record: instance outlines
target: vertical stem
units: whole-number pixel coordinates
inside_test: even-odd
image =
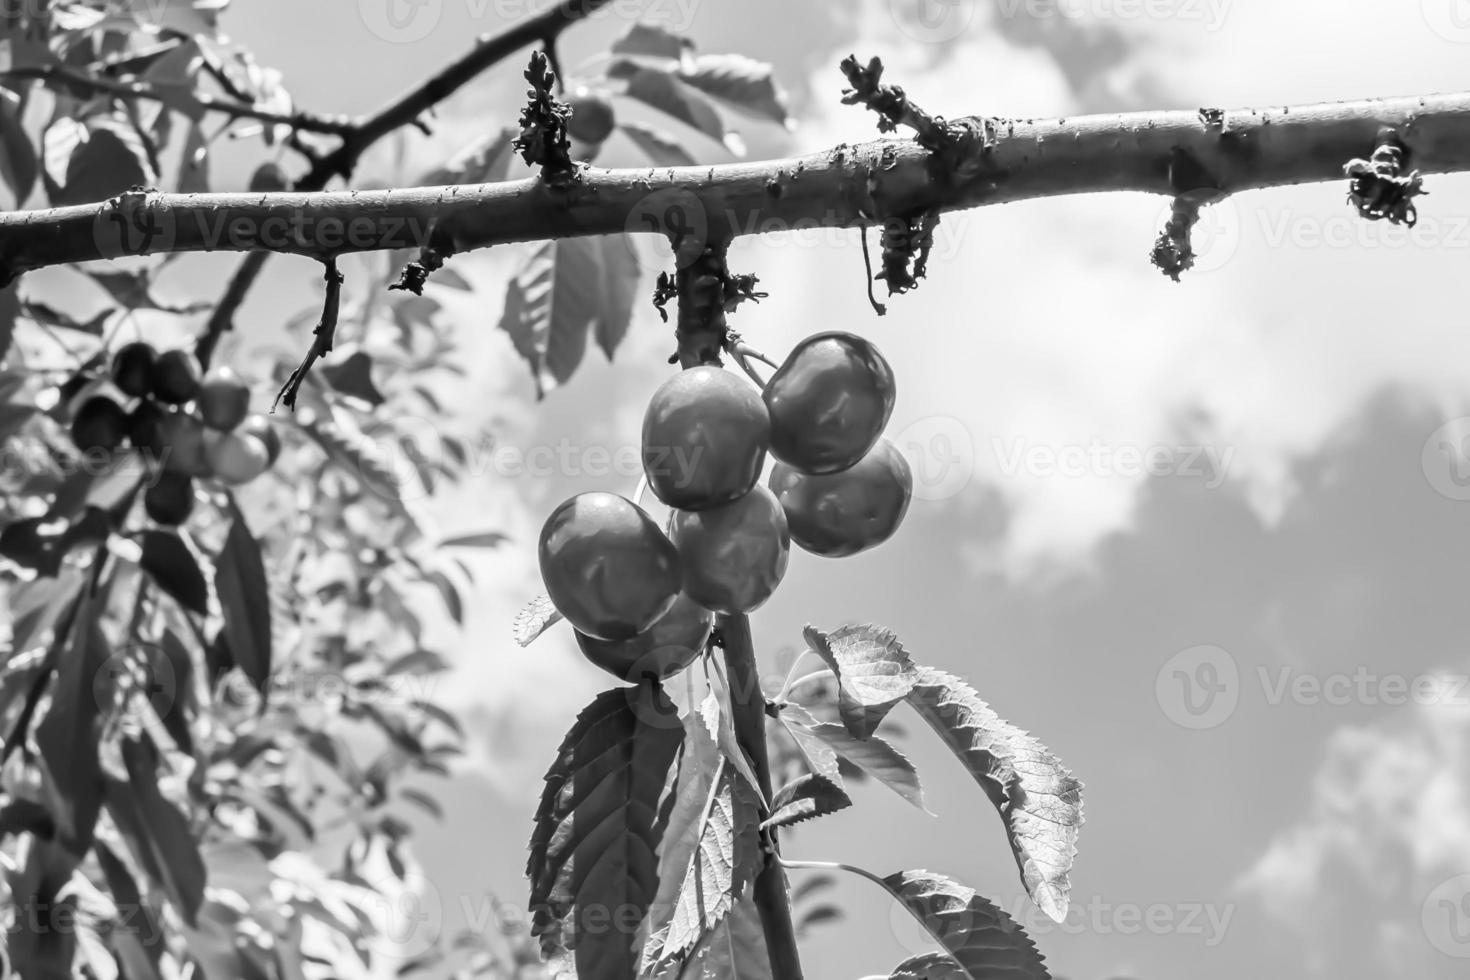
[[[772,797],[770,768],[766,745],[765,706],[756,665],[748,617],[741,615],[720,615],[717,624],[723,640],[727,673],[730,685],[734,727],[738,743],[749,757],[766,800]],[[776,830],[767,831],[768,848],[763,866],[755,881],[753,898],[758,910],[768,950],[773,976],[779,980],[803,980],[785,875],[779,861]]]

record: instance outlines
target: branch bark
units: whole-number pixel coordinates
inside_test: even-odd
[[[135,192],[102,203],[0,215],[0,284],[26,271],[56,264],[153,253],[226,250],[282,252],[324,259],[350,252],[419,247],[432,243],[443,255],[505,243],[624,232],[678,233],[682,248],[701,230],[733,236],[815,226],[854,227],[896,217],[1076,193],[1130,191],[1177,195],[1208,190],[1211,199],[1259,188],[1344,179],[1344,165],[1373,152],[1388,132],[1406,148],[1406,165],[1427,174],[1470,170],[1470,93],[1265,109],[1117,114],[1043,120],[957,120],[972,131],[994,136],[936,154],[908,140],[884,139],[792,159],[701,167],[613,170],[586,168],[570,186],[551,188],[535,179],[488,184],[359,192],[185,195]]]
[[[770,800],[773,795],[765,730],[765,699],[759,681],[748,617],[743,615],[719,615],[717,623],[723,642],[734,716],[732,720],[738,744],[750,758],[765,799]],[[768,851],[754,885],[753,900],[757,907],[767,945],[772,975],[780,980],[803,980],[785,875],[780,863],[776,832],[771,830],[767,839]]]

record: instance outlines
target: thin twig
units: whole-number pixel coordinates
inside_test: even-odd
[[[321,319],[313,332],[313,342],[301,364],[294,370],[278,394],[276,401],[294,409],[298,391],[316,360],[333,349],[334,336],[340,309],[340,299],[343,277],[337,268],[335,259],[327,259],[324,277],[326,284],[323,312]]]

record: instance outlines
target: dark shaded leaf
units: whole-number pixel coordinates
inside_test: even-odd
[[[611,54],[677,60],[695,47],[690,39],[656,24],[643,22],[634,22],[611,46]]]
[[[364,401],[374,407],[380,406],[386,400],[374,383],[372,377],[372,356],[358,349],[340,361],[321,365],[317,369],[325,380],[338,392]]]
[[[880,736],[874,735],[865,740],[856,739],[844,726],[820,723],[809,730],[825,742],[842,758],[852,763],[920,809],[927,812],[918,775],[913,765],[906,757]]]
[[[564,740],[548,775],[536,816],[527,871],[531,884],[532,931],[547,958],[572,949],[579,980],[621,980],[636,974],[636,928],[652,901],[658,880],[656,814],[669,769],[684,737],[675,708],[659,686],[644,685],[606,691],[585,708]]]
[[[463,625],[464,617],[463,603],[456,585],[444,572],[435,570],[427,573],[426,580],[436,587],[448,611],[456,624]]]
[[[206,882],[206,868],[197,848],[189,820],[159,789],[158,754],[151,740],[145,735],[140,739],[124,739],[121,746],[128,777],[127,783],[109,779],[108,790],[109,800],[121,807],[131,807],[146,837],[144,842],[152,854],[151,865],[178,912],[191,927],[195,925]]]
[[[441,672],[448,669],[449,665],[438,653],[425,649],[417,649],[394,660],[383,669],[384,676],[393,676],[399,674],[408,674],[414,676],[420,676]]]
[[[264,690],[272,669],[272,641],[269,590],[260,548],[231,495],[226,509],[230,524],[225,542],[216,561],[215,584],[224,619],[223,633],[233,661],[260,690]]]
[[[699,56],[680,72],[680,78],[686,83],[750,115],[786,126],[790,125],[785,96],[775,83],[771,65],[737,54],[712,54]]]
[[[0,88],[0,177],[13,191],[15,208],[19,209],[34,187],[39,168],[35,149],[21,121],[25,103],[20,96]],[[0,346],[0,356],[5,351]]]
[[[723,120],[708,98],[697,89],[685,83],[674,71],[628,61],[618,61],[609,67],[609,76],[625,80],[625,95],[668,115],[722,144],[733,154],[742,155],[744,147],[738,137],[728,131]]]
[[[77,607],[78,624],[70,632],[64,655],[59,659],[49,710],[36,728],[35,739],[56,795],[59,840],[72,852],[81,857],[91,845],[102,798],[103,786],[99,750],[102,740],[102,715],[97,692],[99,675],[105,670],[109,653],[106,640],[94,618],[92,605],[84,602]]]
[[[443,540],[439,542],[439,547],[455,547],[496,548],[508,541],[508,536],[496,531],[487,531],[454,536]]]
[[[201,615],[207,612],[208,587],[195,556],[176,533],[170,531],[148,530],[143,532],[140,565],[159,586],[185,609]]]
[[[76,904],[74,895],[63,898],[60,893],[72,877],[80,857],[54,842],[35,839],[29,849],[23,866],[7,874],[8,886],[7,904],[11,909],[30,910],[39,917],[38,928],[7,928],[6,966],[17,976],[30,980],[73,980],[72,964],[76,949]]]
[[[1076,854],[1076,842],[1083,819],[1082,785],[1040,741],[1000,718],[966,682],[944,672],[920,667],[908,701],[971,773],[1002,816],[1025,888],[1039,907],[1058,923],[1066,919],[1070,883],[1067,876]]]
[[[626,134],[650,160],[656,167],[694,166],[697,161],[675,137],[663,131],[635,122],[620,122],[617,127]]]
[[[969,976],[959,963],[947,954],[935,952],[931,952],[912,957],[899,964],[890,975],[889,980],[970,980]]]
[[[131,126],[123,120],[109,117],[95,117],[84,125],[67,118],[59,120],[47,129],[45,139],[46,172],[48,177],[48,193],[54,206],[98,202],[112,197],[133,186],[152,186],[156,181],[143,143]],[[57,179],[59,158],[65,152],[64,178]]]
[[[1051,980],[1043,958],[1022,928],[1007,914],[971,889],[943,876],[924,871],[903,871],[882,879],[884,885],[945,949],[963,971],[959,976],[973,980]],[[944,972],[915,975],[945,977]]]

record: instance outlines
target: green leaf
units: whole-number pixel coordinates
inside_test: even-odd
[[[260,548],[231,495],[226,510],[230,523],[225,542],[216,561],[215,584],[224,619],[223,633],[234,661],[259,690],[264,690],[272,670],[272,641],[269,590]]]
[[[761,829],[785,827],[842,810],[851,806],[853,802],[843,788],[822,776],[809,773],[789,782],[775,793],[771,805],[771,816],[761,823]]]
[[[1001,815],[1026,889],[1038,906],[1057,922],[1065,921],[1070,887],[1068,873],[1076,854],[1076,842],[1083,819],[1082,785],[1041,742],[1000,718],[966,682],[944,672],[920,667],[908,701],[969,770]]]
[[[517,275],[509,282],[500,327],[510,335],[514,347],[530,366],[539,398],[549,387],[567,382],[583,359],[590,328],[596,327],[598,343],[609,357],[627,330],[631,317],[638,272],[636,256],[623,235],[563,239],[540,243],[531,250]]]
[[[15,209],[21,207],[35,185],[39,169],[35,150],[23,126],[24,98],[0,87],[0,177],[13,190]]]
[[[969,980],[969,974],[951,957],[945,953],[931,952],[909,958],[895,967],[888,980]]]
[[[684,36],[652,23],[635,22],[611,45],[611,54],[625,56],[677,60],[694,47],[693,42]]]
[[[892,707],[909,693],[916,681],[914,667],[902,645],[892,631],[869,625],[846,625],[828,634],[807,626],[802,633],[810,646],[832,670],[839,682],[839,708],[843,722],[858,740],[870,737]]]
[[[758,911],[752,899],[747,896],[738,901],[733,909],[699,944],[686,960],[677,975],[678,980],[773,980],[769,956]]]
[[[60,657],[53,685],[50,707],[36,729],[35,739],[55,793],[60,840],[76,855],[83,855],[91,845],[102,800],[103,778],[98,749],[102,742],[102,714],[98,688],[105,690],[104,673],[108,658],[107,642],[94,618],[99,610],[84,599],[77,608],[77,623],[67,639],[65,654]]]
[[[856,739],[844,726],[820,722],[809,730],[828,745],[840,756],[891,789],[906,800],[927,813],[920,781],[915,767],[905,756],[880,736],[874,734],[865,740]]]
[[[418,182],[420,186],[489,183],[504,181],[507,177],[512,156],[512,142],[519,133],[518,129],[506,127],[479,138],[463,148],[444,164],[429,171]],[[436,276],[443,275],[443,269]]]
[[[180,193],[206,193],[210,190],[208,145],[201,125],[197,121],[190,124],[180,158],[177,180],[177,188]]]
[[[548,629],[564,618],[560,612],[556,610],[548,595],[542,594],[534,598],[518,612],[512,627],[513,636],[518,646],[523,647],[528,645]]]
[[[618,126],[650,160],[657,167],[694,166],[697,161],[675,137],[663,131],[635,122],[620,122]]]
[[[699,56],[680,72],[680,78],[686,83],[752,116],[787,126],[791,123],[784,94],[775,83],[771,65],[737,54],[712,54]]]
[[[109,780],[108,788],[109,800],[132,808],[146,836],[145,843],[152,856],[151,867],[157,870],[158,880],[187,924],[195,926],[206,883],[205,864],[197,848],[189,820],[159,789],[159,758],[153,743],[145,734],[141,739],[123,739],[121,749],[128,776],[127,782]]]
[[[650,933],[642,954],[643,969],[660,972],[666,963],[681,961],[730,911],[758,872],[762,857],[759,833],[760,803],[753,789],[719,754],[701,723],[690,724],[677,787],[678,797],[663,836],[670,846],[659,858],[660,884],[650,915]],[[703,774],[713,771],[713,779]]]
[[[6,968],[26,980],[73,980],[72,965],[76,949],[75,925],[77,916],[75,896],[62,897],[61,892],[71,879],[80,858],[56,842],[33,838],[22,867],[7,872],[8,884],[7,906],[12,909],[45,911],[42,928],[7,928]]]
[[[675,708],[659,686],[648,684],[606,691],[585,708],[563,741],[548,775],[536,816],[527,871],[531,884],[532,931],[547,958],[573,950],[579,980],[623,980],[636,972],[636,931],[652,899],[658,882],[656,814],[669,769],[684,738]]]
[[[414,676],[421,676],[442,672],[449,669],[449,664],[438,654],[428,649],[418,649],[393,660],[383,670],[384,676],[392,676],[400,674],[408,674]]]
[[[439,541],[439,547],[497,548],[509,540],[508,536],[502,533],[494,531],[487,531],[453,536]]]
[[[176,533],[170,531],[148,530],[143,532],[140,565],[157,584],[187,610],[202,615],[207,612],[208,588],[195,556]]]
[[[131,126],[124,120],[104,116],[91,118],[85,124],[70,118],[59,119],[46,130],[44,141],[48,196],[54,206],[99,202],[108,199],[133,186],[151,186],[156,182],[143,143]]]
[[[658,68],[629,61],[618,61],[609,67],[609,76],[624,79],[626,96],[664,113],[722,144],[734,155],[743,155],[744,147],[738,136],[728,130],[718,111],[703,93],[681,80],[674,70]]]
[[[882,883],[929,932],[963,971],[958,976],[972,980],[1051,980],[1043,958],[1022,928],[1003,911],[971,889],[943,876],[924,871],[903,871],[882,879]]]
[[[373,407],[381,406],[386,400],[374,383],[372,377],[373,360],[370,354],[358,349],[342,359],[321,365],[317,370],[333,389],[345,395],[363,400]]]
[[[456,624],[463,625],[464,617],[463,603],[457,587],[446,573],[434,569],[426,574],[425,579],[438,590],[447,609]]]

